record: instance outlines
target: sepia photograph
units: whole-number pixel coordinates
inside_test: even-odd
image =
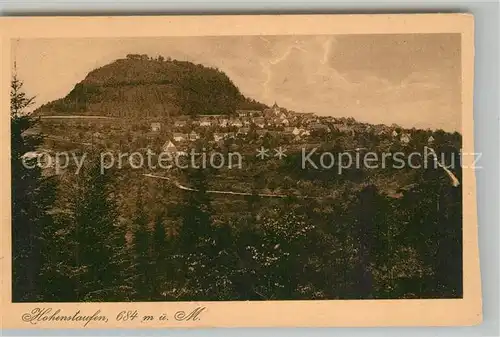
[[[10,299],[11,304],[29,304],[21,319],[27,325],[85,321],[85,326],[100,322],[133,320],[135,311],[126,309],[106,316],[103,312],[57,309],[66,303],[144,303],[155,304],[234,302],[327,303],[351,300],[464,300],[464,217],[464,189],[471,184],[462,172],[480,164],[480,157],[464,145],[464,124],[473,122],[464,117],[464,86],[471,89],[471,77],[464,83],[464,55],[471,55],[470,45],[465,51],[461,31],[369,33],[329,33],[326,28],[322,33],[252,33],[208,35],[29,37],[11,36],[9,41],[10,123]],[[212,305],[199,304],[172,316],[176,321],[198,321]],[[471,231],[477,235],[473,218]]]

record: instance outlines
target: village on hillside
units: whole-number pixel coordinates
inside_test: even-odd
[[[170,118],[137,120],[83,116],[42,116],[42,127],[48,136],[48,141],[101,145],[111,149],[116,148],[118,144],[113,142],[114,135],[120,130],[124,131],[127,139],[138,146],[135,150],[149,148],[157,152],[169,152],[186,151],[195,142],[200,140],[215,145],[222,145],[227,141],[238,139],[243,140],[261,140],[267,137],[290,144],[305,144],[316,141],[333,140],[339,134],[354,138],[365,135],[371,135],[386,138],[386,147],[396,144],[408,146],[417,132],[424,133],[425,143],[429,145],[434,144],[435,138],[434,132],[426,130],[405,129],[395,124],[391,125],[360,123],[349,117],[337,117],[319,116],[312,113],[303,113],[290,111],[274,103],[273,107],[262,110],[237,110],[231,115],[209,115],[189,116],[183,115]],[[124,143],[120,139],[118,143]]]

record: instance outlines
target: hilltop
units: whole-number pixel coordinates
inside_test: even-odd
[[[125,58],[117,60],[109,64],[92,71],[63,98],[47,103],[38,108],[35,113],[42,115],[91,115],[121,117],[166,117],[182,115],[215,114],[231,114],[238,109],[264,109],[265,105],[244,96],[225,73],[217,69],[185,61],[172,60],[161,57],[154,59],[146,55],[130,54]]]

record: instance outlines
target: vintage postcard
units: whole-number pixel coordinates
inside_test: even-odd
[[[407,14],[403,15],[288,15],[1,18],[0,23],[2,54],[2,172],[7,184],[1,194],[2,244],[2,328],[65,328],[280,327],[471,325],[482,322],[474,168],[481,164],[473,145],[473,16],[466,14]]]

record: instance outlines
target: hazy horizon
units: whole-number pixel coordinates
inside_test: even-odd
[[[460,34],[407,34],[401,35],[242,36],[200,37],[108,38],[42,39],[23,39],[13,41],[13,59],[17,64],[17,73],[29,95],[37,95],[36,107],[53,100],[63,97],[92,70],[124,57],[129,53],[146,54],[155,57],[159,55],[219,68],[235,83],[244,95],[269,105],[276,101],[280,106],[300,112],[313,112],[323,116],[352,117],[363,122],[390,124],[395,123],[405,127],[428,128],[461,131]]]

